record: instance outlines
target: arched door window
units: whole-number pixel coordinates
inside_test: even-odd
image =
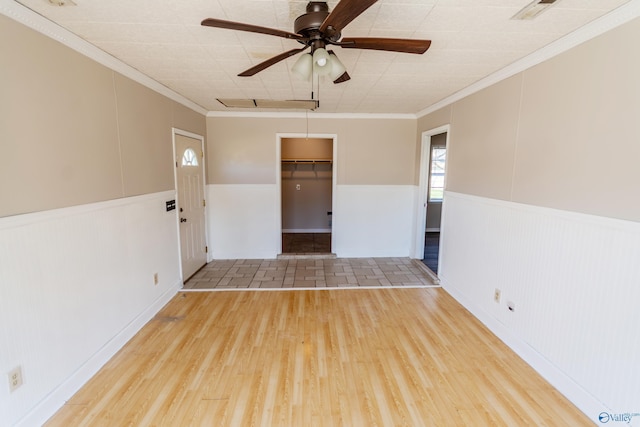
[[[181,165],[182,167],[189,166],[198,166],[198,161],[197,156],[194,150],[190,148],[189,148],[185,150],[185,151],[182,158]]]

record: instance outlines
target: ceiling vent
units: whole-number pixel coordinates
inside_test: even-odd
[[[250,99],[216,99],[227,108],[263,108],[286,109],[294,109],[315,110],[319,105],[319,100],[272,100]]]
[[[511,19],[518,20],[530,20],[535,18],[553,5],[559,1],[557,0],[536,0],[526,6],[513,16]]]

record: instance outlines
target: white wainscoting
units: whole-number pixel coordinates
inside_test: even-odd
[[[165,212],[165,201],[175,199],[175,191],[165,192],[44,212],[0,218],[0,324],[2,328],[0,339],[0,371],[4,379],[7,371],[22,365],[25,384],[10,394],[6,386],[0,386],[0,411],[3,425],[41,425],[144,325],[180,288],[178,241],[175,211]],[[159,283],[154,286],[153,273],[158,273]]]
[[[332,237],[334,251],[338,257],[409,257],[412,240],[412,229],[414,209],[415,186],[358,186],[338,185],[334,196]],[[215,184],[207,186],[210,259],[269,259],[277,257],[281,244],[280,226],[281,222],[277,186],[273,185],[234,184],[230,185]]]
[[[439,276],[443,287],[467,308],[596,423],[600,412],[607,411],[614,413],[640,412],[640,257],[640,223],[568,212],[447,192],[442,235],[442,258]],[[493,302],[494,288],[502,289],[501,303]],[[508,311],[508,301],[515,303],[515,312]],[[633,425],[640,422],[640,417],[635,417]]]
[[[413,238],[412,234],[415,212],[414,201],[416,192],[415,186],[387,185],[338,185],[334,196],[335,204],[333,211],[333,229],[334,249],[337,257],[409,257]]]
[[[280,225],[277,186],[269,184],[214,184],[207,186],[208,219],[210,255],[210,259],[274,259],[278,254],[281,237],[279,233]]]

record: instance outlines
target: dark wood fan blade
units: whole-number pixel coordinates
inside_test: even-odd
[[[346,72],[345,71],[342,75],[332,82],[335,84],[345,82],[351,79],[348,73]]]
[[[376,0],[340,0],[322,24],[319,29],[321,33],[325,33],[328,27],[332,27],[335,32],[339,32],[358,16],[378,1]]]
[[[302,35],[276,29],[248,24],[228,21],[212,18],[202,20],[201,25],[219,28],[236,30],[271,35],[285,38],[298,40],[305,39]]]
[[[293,49],[278,55],[267,60],[237,75],[244,77],[252,76],[265,69],[287,58],[297,54],[307,49],[307,46],[299,49]]]
[[[402,39],[380,38],[344,38],[337,44],[344,48],[369,49],[418,54],[423,54],[431,45],[431,40]]]

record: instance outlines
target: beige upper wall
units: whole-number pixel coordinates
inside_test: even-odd
[[[451,143],[447,153],[447,158],[449,169],[447,173],[447,189],[456,192],[482,195],[486,197],[509,200],[511,191],[511,179],[516,146],[519,106],[519,94],[522,77],[517,75],[459,101],[453,107],[450,139]]]
[[[4,160],[0,175],[0,217],[83,204],[173,189],[171,128],[176,127],[204,135],[206,128],[205,117],[124,77],[63,45],[0,14],[0,56],[4,59],[0,71],[0,151]]]
[[[204,137],[206,134],[206,117],[177,102],[172,102],[172,123],[175,128],[187,131]]]
[[[260,119],[207,117],[207,124],[206,163],[208,184],[274,184],[276,180],[276,133],[291,126],[290,121],[286,119]],[[300,132],[300,126],[296,126],[294,132]]]
[[[0,148],[3,161],[0,170],[0,216],[96,201],[120,196],[122,189],[119,150],[117,144],[116,100],[112,87],[112,73],[89,59],[5,17],[0,14],[0,55],[3,59],[0,71]]]
[[[640,182],[640,51],[629,44],[631,40],[640,40],[640,18],[527,71],[524,75],[517,158],[514,170],[513,201],[640,221],[640,200],[637,196]]]
[[[115,87],[118,94],[118,122],[121,133],[120,144],[122,156],[124,195],[129,196],[168,190],[174,188],[174,177],[168,168],[173,162],[172,135],[166,130],[171,128],[172,113],[171,101],[155,92],[120,75],[116,75],[115,82]]]
[[[636,197],[640,175],[640,129],[637,119],[640,115],[640,51],[629,48],[629,40],[640,40],[640,19],[636,19],[532,68],[455,103],[451,107],[447,189],[451,191],[547,207],[630,220],[640,221],[640,200]],[[441,125],[446,113],[441,110],[418,120],[418,134]]]
[[[334,161],[337,168],[338,185],[413,185],[415,162],[414,163],[416,121],[411,119],[316,119],[310,116],[308,123],[309,134],[337,135],[337,157]],[[303,118],[207,117],[207,164],[209,169],[208,184],[275,184],[279,166],[276,162],[276,152],[277,134],[306,134],[308,122]]]

